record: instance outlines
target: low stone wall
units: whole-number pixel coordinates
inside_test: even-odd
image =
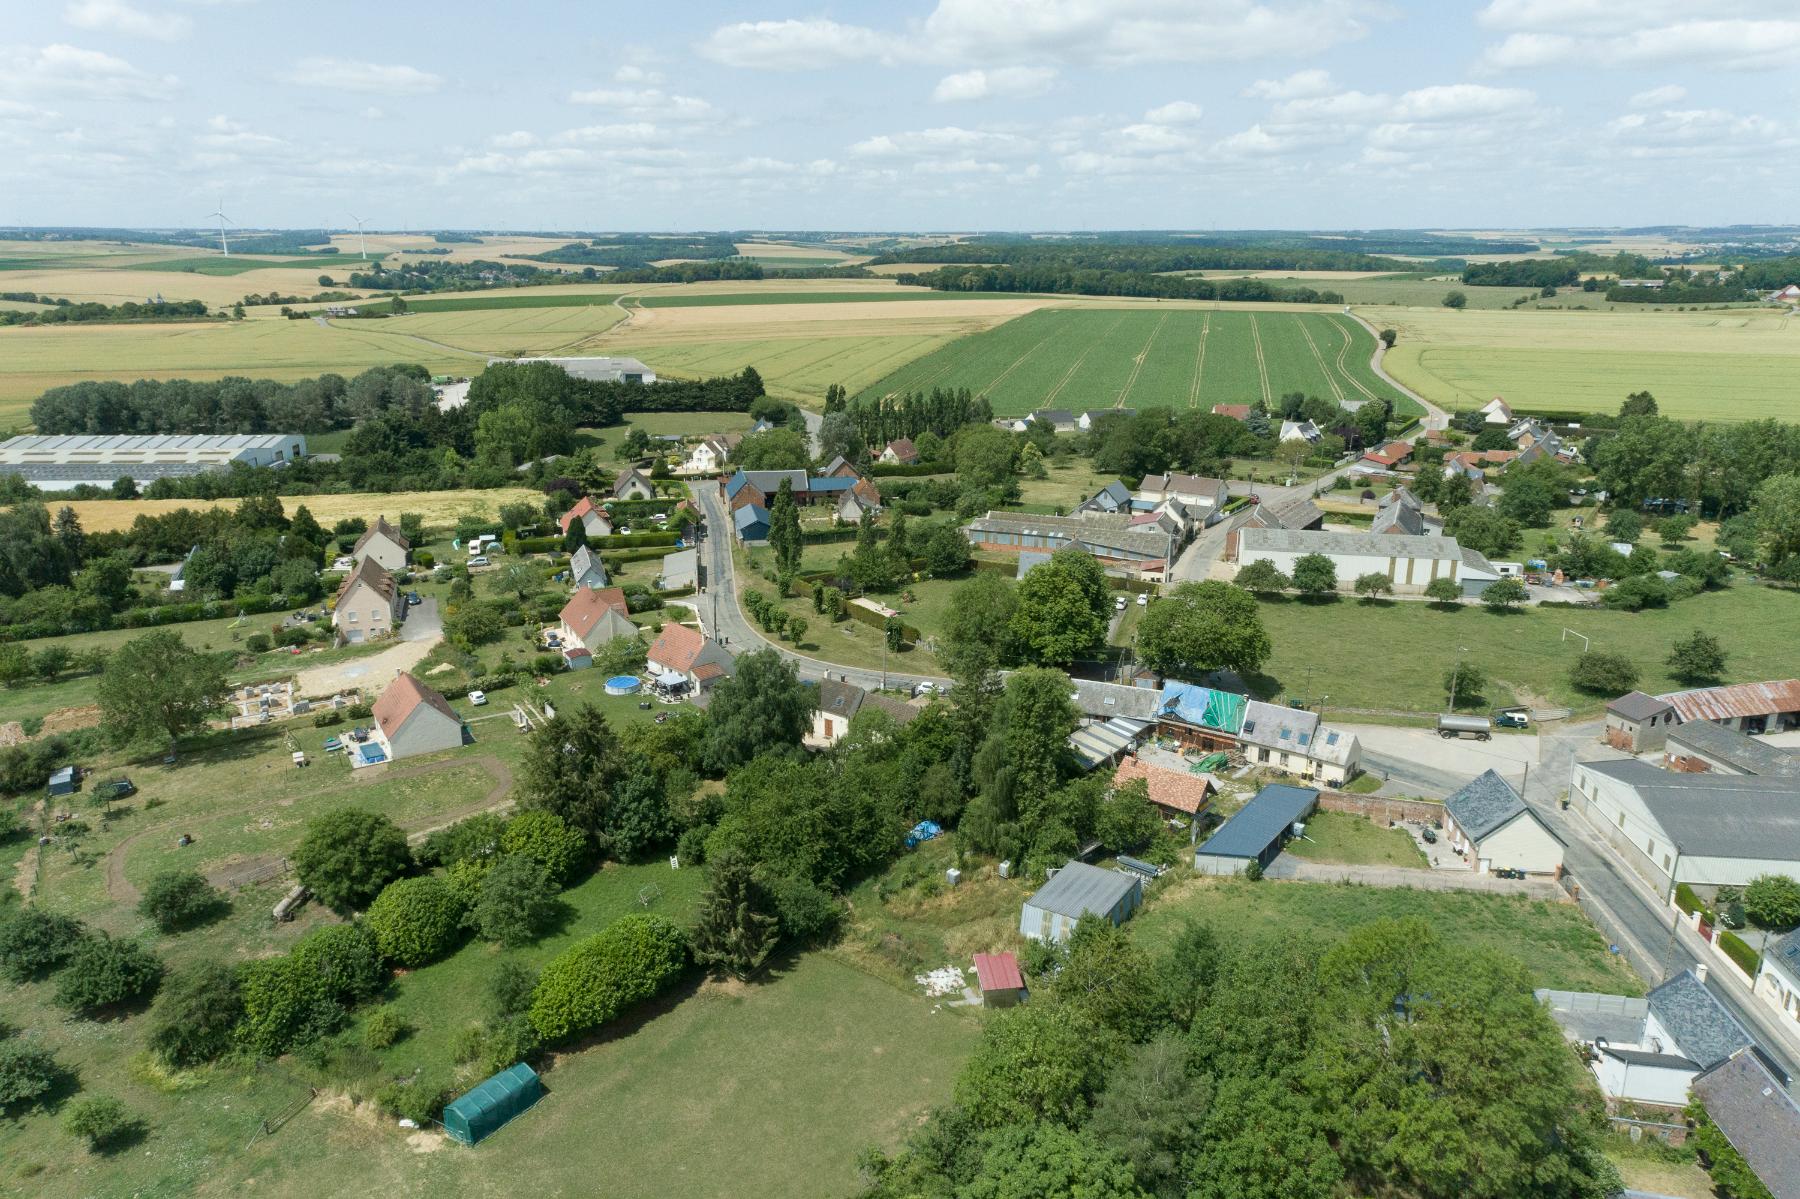
[[[1323,810],[1361,815],[1382,825],[1395,821],[1440,821],[1445,817],[1442,803],[1425,800],[1384,797],[1376,795],[1364,795],[1332,790],[1320,790],[1319,807]]]

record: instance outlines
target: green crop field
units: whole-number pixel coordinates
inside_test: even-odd
[[[820,399],[829,385],[840,382],[853,391],[944,344],[947,339],[941,332],[883,336],[751,339],[638,345],[627,339],[618,345],[607,345],[604,352],[636,357],[652,366],[660,376],[702,378],[735,373],[750,365],[759,370],[770,393],[785,399]]]
[[[747,305],[822,304],[973,299],[995,299],[994,293],[974,293],[942,292],[907,289],[885,289],[835,292],[748,291],[744,292],[688,294],[656,293],[637,298],[635,302],[646,308],[712,307]]]
[[[513,306],[482,308],[451,307],[443,310],[426,310],[386,319],[340,318],[331,322],[331,328],[365,338],[390,339],[405,344],[489,354],[572,352],[588,340],[623,320],[625,312],[609,303],[602,305]]]
[[[1374,338],[1353,320],[1339,313],[1257,312],[1152,306],[1132,309],[1063,308],[1035,311],[989,331],[959,340],[884,377],[864,390],[870,395],[937,387],[967,387],[989,398],[996,415],[1019,415],[1044,406],[1071,409],[1160,406],[1209,408],[1216,403],[1276,402],[1286,392],[1300,391],[1344,402],[1384,396],[1400,403],[1402,398],[1368,371]]]
[[[153,271],[185,272],[219,276],[232,275],[273,268],[344,268],[361,269],[381,260],[385,255],[377,254],[365,259],[358,254],[329,254],[258,257],[211,255],[175,258],[164,258],[131,265],[125,269]]]
[[[1449,409],[1477,407],[1498,394],[1517,410],[1613,412],[1632,391],[1651,390],[1663,414],[1683,419],[1738,420],[1761,418],[1793,419],[1798,409],[1794,381],[1800,374],[1800,321],[1773,310],[1586,312],[1527,311],[1501,312],[1370,308],[1362,314],[1375,325],[1396,327],[1400,338],[1383,365],[1399,381]]]

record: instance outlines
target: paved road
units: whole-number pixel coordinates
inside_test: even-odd
[[[730,541],[730,524],[716,488],[697,483],[694,489],[707,523],[700,547],[705,573],[705,590],[696,597],[696,609],[709,636],[721,637],[732,652],[740,653],[769,648],[795,663],[802,678],[817,680],[827,677],[845,680],[866,688],[911,689],[922,680],[945,685],[949,681],[940,677],[844,666],[799,654],[764,637],[746,618],[738,601]]]
[[[1673,915],[1650,887],[1623,865],[1580,816],[1562,808],[1559,802],[1568,789],[1574,761],[1619,757],[1599,741],[1601,721],[1539,725],[1539,762],[1531,768],[1524,796],[1535,812],[1566,842],[1565,865],[1586,894],[1612,914],[1635,951],[1632,956],[1648,963],[1654,976],[1646,980],[1651,986],[1704,960],[1713,971],[1706,986],[1790,1075],[1800,1080],[1800,1053],[1791,1034],[1776,1023],[1777,1017],[1753,997],[1727,986],[1720,976],[1722,967],[1691,944],[1672,934]],[[1364,752],[1364,767],[1423,795],[1444,797],[1466,782],[1469,776],[1391,753]],[[1516,785],[1519,772],[1506,770],[1512,755],[1497,755],[1494,765]]]
[[[1448,427],[1449,415],[1446,411],[1392,377],[1384,369],[1382,361],[1386,348],[1380,339],[1378,330],[1366,320],[1346,306],[1344,313],[1361,324],[1376,338],[1376,347],[1370,362],[1370,368],[1377,377],[1420,404],[1427,411],[1423,422],[1425,428],[1441,430]]]

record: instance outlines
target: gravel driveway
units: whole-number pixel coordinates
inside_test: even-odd
[[[373,655],[298,672],[295,686],[297,695],[309,697],[329,696],[354,687],[364,687],[371,703],[381,688],[399,672],[410,670],[432,652],[443,637],[441,618],[436,598],[428,598],[412,609],[401,631],[401,641]]]

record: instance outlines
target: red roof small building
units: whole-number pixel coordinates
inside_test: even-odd
[[[1211,410],[1212,414],[1229,417],[1236,420],[1243,421],[1247,419],[1251,410],[1251,406],[1247,404],[1232,404],[1220,403],[1213,406]]]
[[[1123,759],[1115,771],[1113,781],[1115,788],[1137,779],[1145,780],[1150,802],[1170,815],[1194,816],[1209,809],[1211,793],[1217,789],[1210,776],[1193,774],[1145,762],[1133,754]]]
[[[1027,992],[1017,960],[1010,951],[994,954],[975,954],[974,961],[978,984],[985,1007],[1011,1007],[1025,999]]]

